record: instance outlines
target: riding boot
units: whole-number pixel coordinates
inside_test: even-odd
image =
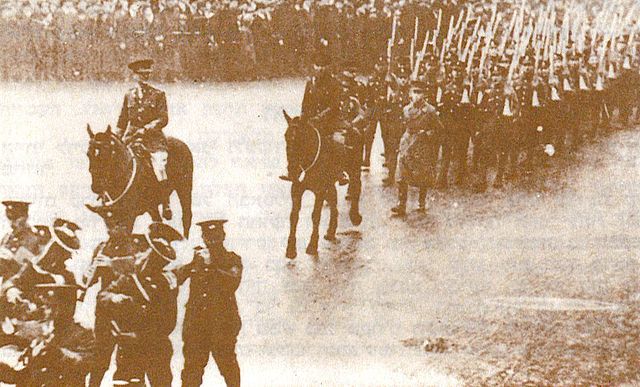
[[[395,214],[400,215],[406,215],[406,207],[408,192],[408,185],[404,182],[400,182],[398,185],[398,195],[399,201],[397,205],[390,210]]]

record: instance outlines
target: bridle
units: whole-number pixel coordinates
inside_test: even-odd
[[[108,200],[104,202],[104,205],[109,207],[114,205],[120,201],[131,189],[136,178],[138,169],[137,160],[133,152],[130,147],[127,147],[127,150],[130,155],[132,159],[132,166],[130,175],[127,184],[124,189],[115,199],[111,199],[109,194],[105,189],[104,195]]]
[[[309,125],[309,126],[315,133],[317,137],[318,143],[317,150],[313,160],[311,164],[306,168],[305,168],[301,166],[302,170],[303,171],[301,172],[305,174],[314,167],[318,161],[321,150],[322,145],[321,136],[319,130],[314,126],[310,124]]]
[[[131,169],[127,183],[125,187],[121,193],[113,200],[110,195],[106,188],[100,196],[103,202],[104,206],[108,207],[112,207],[124,198],[131,189],[137,176],[138,172],[138,162],[133,151],[130,146],[126,146],[127,151],[131,157],[132,163]],[[112,135],[112,139],[119,142],[119,139]]]

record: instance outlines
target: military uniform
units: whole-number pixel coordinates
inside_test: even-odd
[[[164,92],[146,83],[141,83],[129,90],[125,96],[117,126],[120,130],[116,133],[126,144],[134,143],[138,141],[142,143],[150,153],[161,151],[167,151],[167,142],[162,130],[168,124],[168,114],[166,97]]]
[[[398,156],[398,166],[396,170],[396,180],[398,184],[398,191],[399,201],[398,205],[392,209],[393,212],[401,215],[405,213],[409,185],[419,187],[419,209],[424,211],[427,188],[434,185],[436,164],[438,155],[439,137],[444,129],[437,115],[436,108],[425,102],[424,97],[420,96],[403,108],[403,123],[406,129],[400,141]],[[412,88],[420,94],[424,89],[424,84],[416,82]]]
[[[93,257],[94,263],[97,257],[108,257],[111,261],[110,267],[99,267],[93,264],[85,275],[84,282],[84,287],[89,288],[100,280],[102,284],[97,296],[98,300],[102,298],[110,285],[116,281],[120,276],[133,272],[135,256],[148,248],[144,243],[143,235],[131,235],[128,230],[124,230],[122,235],[113,233],[107,241],[99,244],[94,251]],[[109,366],[116,341],[112,333],[112,316],[109,306],[102,302],[96,302],[94,333],[96,337],[96,348],[95,357],[89,383],[90,386],[99,387],[103,377]],[[110,227],[119,227],[111,225]]]
[[[162,130],[168,123],[168,114],[166,97],[164,92],[150,85],[146,80],[151,72],[152,60],[148,59],[132,62],[127,66],[141,78],[135,87],[129,90],[125,96],[117,126],[118,130],[116,135],[127,144],[131,144],[134,151],[144,156],[148,154],[155,177],[160,184],[160,191],[162,200],[163,218],[170,220],[172,215],[169,203],[170,188],[167,183],[168,176],[166,169],[169,157],[167,140]]]
[[[175,259],[175,253],[170,243],[183,238],[178,232],[169,226],[161,223],[152,223],[144,236],[135,236],[143,253],[136,255],[135,271],[121,275],[104,290],[99,297],[99,301],[108,314],[112,333],[118,345],[117,360],[117,370],[113,377],[120,385],[145,385],[145,374],[149,379],[152,386],[170,386],[172,379],[170,363],[172,354],[172,347],[168,336],[175,328],[177,316],[177,283],[174,276],[163,271],[165,266]]]
[[[12,224],[12,231],[6,234],[0,242],[0,278],[4,281],[15,275],[26,261],[33,261],[40,253],[47,239],[39,232],[47,227],[32,227],[27,224],[29,203],[16,201],[5,201],[1,204],[5,205],[7,218]]]
[[[383,70],[381,69],[373,74],[365,91],[365,103],[366,109],[370,111],[368,122],[365,132],[363,159],[362,165],[365,167],[370,167],[371,152],[378,122],[381,122],[385,103],[386,91],[386,83],[385,83]]]
[[[236,300],[235,293],[240,284],[243,268],[240,256],[218,245],[215,251],[203,246],[196,248],[193,261],[189,264],[176,270],[178,284],[191,278],[189,298],[187,302],[183,327],[184,357],[185,361],[182,373],[182,387],[201,386],[202,376],[211,353],[227,386],[236,387],[240,385],[240,371],[235,352],[237,337],[241,328],[241,321]],[[222,227],[223,221],[199,222],[203,230]],[[210,256],[211,264],[206,263],[206,256]]]

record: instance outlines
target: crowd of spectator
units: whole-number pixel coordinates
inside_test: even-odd
[[[117,80],[126,78],[125,64],[136,57],[149,56],[156,60],[159,80],[245,80],[303,75],[308,71],[312,56],[320,44],[330,46],[337,60],[348,59],[371,64],[384,52],[391,25],[391,17],[395,10],[415,8],[433,15],[433,0],[408,1],[402,0],[143,0],[7,0],[0,7],[0,43],[7,54],[0,57],[0,78],[6,80]],[[458,3],[438,2],[438,7],[456,7]]]

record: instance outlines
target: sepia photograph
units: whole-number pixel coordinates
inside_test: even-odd
[[[0,387],[397,386],[640,386],[640,0],[0,0]]]

